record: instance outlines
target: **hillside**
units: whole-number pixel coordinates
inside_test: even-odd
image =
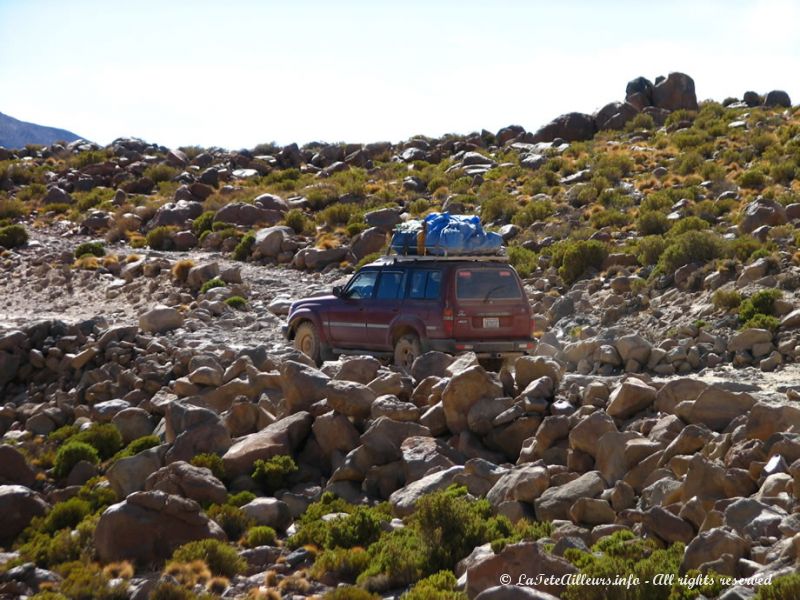
[[[170,149],[137,139],[0,152],[0,363],[0,434],[0,508],[9,516],[0,528],[0,595],[56,590],[43,598],[285,598],[445,600],[516,598],[599,600],[623,589],[612,583],[589,586],[561,576],[639,577],[625,598],[798,598],[800,549],[800,111],[782,91],[698,102],[691,77],[676,72],[652,82],[642,77],[629,81],[623,98],[592,115],[568,112],[533,132],[515,124],[493,132],[389,142],[273,146],[236,151],[194,147]],[[384,250],[396,224],[442,210],[480,215],[486,227],[502,234],[536,315],[537,351],[498,366],[473,355],[423,354],[407,372],[368,356],[347,356],[318,367],[280,337],[290,301],[329,290]]]
[[[0,112],[0,146],[8,149],[23,148],[27,145],[31,144],[48,146],[57,142],[72,142],[82,138],[67,130],[43,126],[18,120]]]

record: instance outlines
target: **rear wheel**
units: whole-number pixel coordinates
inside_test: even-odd
[[[396,341],[394,348],[394,364],[399,367],[406,370],[410,370],[414,361],[421,353],[421,346],[419,338],[416,334],[405,334]]]
[[[316,326],[311,322],[307,321],[300,324],[296,331],[294,341],[294,348],[307,355],[318,365],[321,363],[321,345],[319,336]]]

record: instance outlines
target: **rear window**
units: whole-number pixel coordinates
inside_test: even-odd
[[[458,299],[467,300],[517,299],[522,297],[522,291],[514,274],[510,269],[498,269],[467,268],[456,271],[456,295]]]
[[[440,295],[442,274],[439,270],[413,270],[411,276],[411,282],[408,294],[408,298],[413,299],[438,299]]]

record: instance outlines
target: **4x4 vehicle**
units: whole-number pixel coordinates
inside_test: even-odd
[[[338,354],[369,354],[392,357],[396,365],[408,369],[418,355],[431,349],[451,353],[473,351],[481,358],[501,358],[528,353],[536,347],[533,335],[534,325],[530,305],[518,275],[504,257],[464,257],[386,256],[360,269],[344,287],[334,287],[332,295],[313,297],[292,303],[284,331],[295,347],[319,363]]]

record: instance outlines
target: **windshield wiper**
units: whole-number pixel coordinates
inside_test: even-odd
[[[492,288],[488,291],[483,300],[483,304],[487,302],[492,293],[505,287],[504,285],[500,285],[493,288]]]

